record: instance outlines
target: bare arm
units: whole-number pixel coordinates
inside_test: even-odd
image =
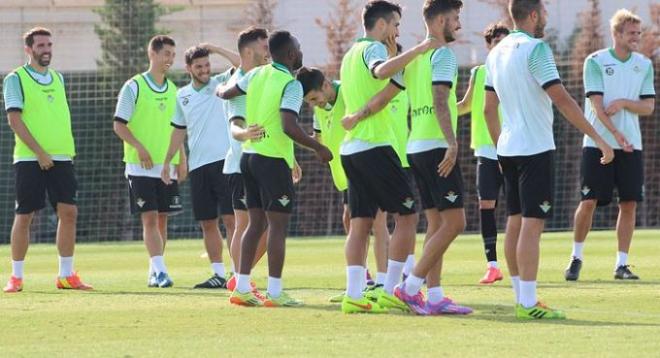
[[[623,135],[623,134],[618,131],[612,121],[609,115],[607,114],[603,105],[603,96],[599,94],[592,94],[589,98],[591,106],[600,122],[602,122],[606,129],[612,133],[617,142],[625,152],[630,152],[634,149],[632,146]]]
[[[304,147],[314,150],[321,161],[328,162],[332,159],[332,155],[328,148],[318,142],[306,133],[304,131],[297,123],[298,118],[297,115],[288,110],[280,111],[282,126],[284,133],[296,143]]]
[[[447,143],[448,147],[444,157],[438,166],[438,174],[443,177],[449,176],[456,162],[458,148],[455,135],[453,131],[449,106],[448,102],[450,87],[446,85],[433,85],[432,88],[434,105],[436,118]]]
[[[50,155],[43,150],[43,149],[32,135],[22,119],[22,113],[18,111],[11,111],[7,113],[8,122],[10,127],[22,142],[36,155],[41,169],[46,170],[50,169],[54,165]]]
[[[216,90],[216,95],[221,98],[227,100],[229,100],[239,96],[245,95],[245,93],[236,85],[232,86],[228,86],[224,85],[226,86],[219,86]]]
[[[601,161],[602,164],[606,164],[612,161],[613,157],[613,150],[596,132],[583,115],[582,111],[575,101],[568,93],[563,85],[559,83],[546,88],[546,91],[554,104],[568,121],[575,127],[583,133],[593,139],[596,144],[603,154]]]
[[[648,116],[652,114],[654,110],[655,104],[655,98],[646,98],[644,99],[636,100],[622,99],[618,99],[611,102],[608,106],[604,112],[611,116],[615,114],[621,110],[627,110],[641,116]]]
[[[438,41],[432,38],[429,38],[408,50],[376,66],[373,71],[375,77],[381,80],[390,78],[402,70],[418,56],[433,48],[440,47]],[[393,41],[392,39],[388,39],[388,42]]]
[[[181,153],[180,158],[180,162],[177,169],[183,167],[187,167],[186,162],[185,154],[185,150],[183,146],[184,141],[186,137],[186,129],[178,128],[174,128],[171,135],[170,142],[163,165],[161,173],[161,177],[162,181],[166,184],[171,184],[170,171],[170,165],[171,161],[178,151]]]
[[[462,100],[457,104],[458,110],[458,115],[461,116],[471,112],[472,99],[474,90],[474,83],[475,79],[473,75],[471,75],[469,83],[468,88]]]
[[[218,54],[226,59],[230,62],[232,66],[236,67],[240,67],[240,58],[239,54],[219,46],[214,45],[209,43],[203,43],[199,46],[205,48],[211,53]]]
[[[232,137],[236,140],[242,142],[249,140],[255,140],[263,137],[264,133],[263,127],[256,125],[247,126],[245,120],[239,117],[235,117],[230,120],[231,124],[230,128]]]
[[[497,92],[486,90],[485,93],[485,97],[484,114],[486,122],[492,141],[497,145],[501,130],[499,118],[499,114],[498,110],[499,106],[499,98],[496,93]]]
[[[342,126],[347,130],[354,128],[357,123],[371,116],[372,114],[377,113],[384,109],[390,102],[393,98],[397,96],[401,90],[400,88],[390,82],[386,87],[373,97],[369,101],[362,109],[355,113],[345,116],[342,120]]]
[[[125,123],[120,122],[116,120],[113,123],[113,129],[116,135],[123,141],[134,147],[138,152],[139,157],[141,166],[146,169],[150,169],[153,168],[153,163],[150,155],[144,147],[135,137]]]

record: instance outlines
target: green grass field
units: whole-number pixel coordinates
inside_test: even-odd
[[[83,278],[97,288],[92,292],[57,291],[53,285],[58,266],[54,245],[33,245],[27,257],[25,291],[19,294],[0,294],[0,356],[94,356],[129,357],[162,356],[397,356],[658,356],[660,349],[660,271],[658,231],[637,231],[630,260],[642,280],[638,282],[615,282],[612,277],[616,246],[613,232],[594,232],[585,247],[585,262],[580,283],[566,283],[562,276],[571,248],[571,233],[545,234],[542,245],[542,260],[539,281],[540,297],[553,306],[566,310],[569,320],[553,322],[518,322],[513,317],[512,293],[508,279],[489,288],[475,284],[486,269],[479,237],[471,235],[461,236],[450,249],[445,261],[444,284],[446,293],[461,303],[472,306],[477,311],[469,317],[418,317],[402,314],[374,315],[343,315],[338,306],[327,303],[327,298],[342,291],[345,275],[342,238],[289,240],[284,285],[292,295],[305,301],[306,307],[290,309],[249,308],[230,306],[227,291],[192,291],[191,286],[210,275],[207,261],[200,257],[203,247],[200,240],[171,241],[168,245],[166,260],[176,287],[168,289],[150,289],[146,287],[147,258],[141,243],[86,244],[77,246],[76,265]],[[3,285],[9,274],[9,246],[0,246]],[[264,287],[267,273],[262,263],[253,273],[260,288]]]

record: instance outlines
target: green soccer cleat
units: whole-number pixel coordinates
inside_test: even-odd
[[[395,296],[390,294],[383,290],[378,296],[376,303],[385,308],[390,309],[396,309],[400,310],[404,312],[410,312],[409,308],[405,303]]]
[[[295,299],[289,296],[286,292],[282,291],[279,297],[276,298],[267,293],[266,298],[263,304],[266,307],[299,307],[305,305],[302,301]]]
[[[539,301],[534,307],[526,308],[520,304],[516,304],[515,310],[516,318],[524,320],[545,319],[566,319],[565,313],[559,310],[551,309]]]
[[[377,302],[380,295],[385,292],[382,284],[378,284],[376,285],[370,286],[364,290],[364,296],[368,299],[373,302]]]
[[[342,312],[347,314],[360,313],[375,313],[373,314],[387,313],[388,309],[382,306],[375,302],[371,301],[364,296],[359,299],[354,299],[346,295],[343,299],[341,303],[341,308]]]
[[[237,305],[251,307],[259,307],[264,305],[263,301],[256,296],[254,291],[249,292],[245,293],[241,293],[237,290],[234,290],[230,296],[230,303]]]

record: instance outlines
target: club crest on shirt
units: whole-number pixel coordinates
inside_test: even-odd
[[[190,96],[189,95],[187,96],[182,97],[182,104],[183,106],[187,106],[188,105],[190,100]]]
[[[164,112],[166,110],[167,106],[164,102],[160,102],[159,106],[159,110],[162,112]]]
[[[615,72],[613,68],[611,67],[607,67],[605,71],[606,74],[610,76],[612,76],[614,73]]]
[[[49,94],[47,97],[47,99],[49,103],[53,103],[55,98],[51,95]]]
[[[638,73],[642,70],[641,69],[639,66],[635,65],[633,69],[634,72]]]

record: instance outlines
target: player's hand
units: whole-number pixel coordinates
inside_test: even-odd
[[[453,169],[456,163],[458,149],[457,145],[453,145],[448,147],[446,151],[443,159],[438,166],[438,171],[439,176],[444,177],[448,177]]]
[[[177,179],[179,183],[183,183],[187,178],[188,174],[188,170],[187,163],[185,162],[181,162],[175,166],[175,168],[177,172]],[[169,170],[169,165],[168,168]]]
[[[625,100],[621,99],[620,99],[612,101],[606,108],[605,111],[608,116],[612,116],[616,114],[618,112],[624,109],[625,105]]]
[[[54,166],[54,164],[52,158],[46,153],[42,151],[41,152],[37,154],[37,158],[38,162],[39,165],[42,170],[48,170]]]
[[[165,162],[161,171],[161,179],[166,185],[170,185],[172,182],[170,175],[170,164],[169,162]]]
[[[392,34],[385,39],[385,45],[387,48],[389,58],[395,57],[396,56],[398,51],[397,46],[396,35]]]
[[[153,163],[150,155],[146,149],[142,146],[140,146],[136,148],[138,152],[138,156],[140,161],[140,166],[145,169],[152,169],[153,167]]]
[[[443,44],[437,39],[433,37],[428,37],[418,45],[418,47],[420,51],[420,53],[425,53],[429,50],[441,47]]]
[[[633,148],[632,144],[630,144],[623,134],[617,131],[616,130],[613,134],[613,135],[615,139],[624,152],[633,152]]]
[[[321,162],[325,163],[330,162],[333,158],[333,156],[330,150],[325,146],[321,146],[317,151],[316,149],[316,155],[319,159]]]
[[[614,158],[614,154],[613,150],[604,140],[600,139],[596,142],[596,144],[601,151],[602,155],[600,162],[603,165],[609,164]]]
[[[255,124],[249,126],[245,129],[244,136],[244,141],[247,140],[257,141],[264,137],[265,131],[263,127]]]
[[[300,182],[302,178],[302,170],[296,160],[294,163],[294,166],[292,170],[292,179],[294,184],[296,184]]]
[[[345,130],[351,130],[356,126],[359,121],[359,117],[355,114],[351,114],[344,117],[341,122],[342,126]]]

